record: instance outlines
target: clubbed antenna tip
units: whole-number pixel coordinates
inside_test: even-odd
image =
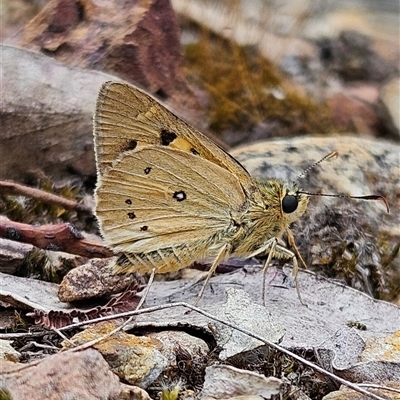
[[[311,170],[321,163],[325,161],[328,161],[334,158],[337,158],[339,154],[337,151],[334,151],[328,154],[318,161],[314,163],[303,171],[296,179],[295,181],[296,181],[308,174]]]
[[[387,212],[389,213],[390,211],[389,205],[385,197],[380,195],[375,195],[355,196],[347,195],[333,194],[317,193],[313,193],[301,191],[300,193],[312,196],[336,197],[341,198],[347,198],[365,200],[377,200],[381,201],[385,204]]]

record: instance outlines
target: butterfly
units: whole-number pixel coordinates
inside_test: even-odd
[[[113,266],[117,273],[133,271],[163,273],[174,271],[187,267],[196,261],[211,258],[213,262],[206,280],[198,297],[200,299],[210,277],[221,262],[232,256],[247,258],[265,253],[269,254],[264,267],[264,272],[273,257],[292,260],[295,272],[298,268],[297,257],[305,265],[296,247],[290,225],[305,213],[309,200],[309,194],[300,191],[296,183],[272,179],[264,181],[255,180],[240,163],[210,139],[175,115],[153,98],[139,89],[126,83],[105,82],[99,91],[94,118],[94,141],[98,180],[95,195],[96,205],[95,212],[105,244],[119,254]],[[285,235],[293,251],[281,245],[279,239]],[[332,153],[323,159],[332,157]]]

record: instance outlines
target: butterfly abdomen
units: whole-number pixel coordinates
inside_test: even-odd
[[[113,266],[116,273],[124,273],[133,271],[143,273],[149,272],[154,267],[157,273],[164,273],[176,271],[189,266],[193,263],[207,256],[208,243],[204,242],[195,246],[193,245],[190,246],[183,244],[173,247],[161,248],[157,250],[147,252],[131,253],[124,253],[120,255]]]

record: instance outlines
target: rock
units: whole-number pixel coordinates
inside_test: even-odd
[[[400,330],[389,335],[371,338],[366,341],[363,351],[360,357],[360,362],[364,362],[376,360],[385,361],[395,363],[400,363]]]
[[[2,388],[8,390],[13,399],[28,400],[58,400],[64,398],[87,400],[97,399],[101,400],[121,399],[120,395],[122,389],[117,376],[111,372],[108,365],[98,351],[91,349],[79,352],[66,352],[47,357],[38,363],[26,364],[19,364],[2,362],[0,366],[2,373]]]
[[[34,252],[34,246],[30,244],[22,243],[6,239],[0,238],[0,271],[4,273],[10,274],[14,274],[19,271],[20,268],[26,258],[27,257]]]
[[[0,360],[12,361],[13,362],[18,362],[21,356],[21,354],[14,349],[11,345],[12,341],[0,339]]]
[[[344,92],[339,92],[328,98],[327,102],[331,110],[333,119],[334,121],[341,129],[350,131],[355,129],[362,134],[369,133],[375,134],[378,133],[380,121],[373,104],[366,102],[359,98],[349,95]]]
[[[121,330],[109,337],[92,346],[98,350],[109,364],[113,372],[130,384],[144,388],[148,387],[164,370],[167,366],[167,360],[161,353],[162,343],[156,339],[145,337],[139,337],[131,335]],[[118,326],[110,322],[102,322],[72,337],[71,341],[78,345],[82,344],[101,337],[107,334]],[[63,347],[69,347],[69,343],[63,342]]]
[[[322,400],[366,400],[369,396],[367,397],[363,394],[355,391],[345,386],[341,386],[339,390],[330,393],[323,397]],[[389,382],[383,381],[378,385],[382,387],[392,388],[394,390],[380,389],[371,389],[371,393],[388,399],[395,400],[400,400],[400,393],[399,395],[400,388],[400,384],[397,382]]]
[[[321,58],[326,63],[327,67],[335,72],[345,81],[357,81],[382,82],[395,72],[395,67],[374,51],[370,38],[356,31],[348,30],[341,33],[338,38],[320,40],[320,46]]]
[[[85,177],[95,173],[95,167],[92,137],[92,117],[98,90],[104,81],[118,78],[98,72],[85,70],[64,65],[42,54],[10,46],[1,46],[2,62],[0,69],[1,76],[8,76],[3,81],[0,112],[0,156],[2,164],[0,171],[0,178],[24,181],[29,170],[39,169],[54,178],[66,178],[70,170],[79,170]]]
[[[187,84],[182,68],[183,61],[180,40],[179,22],[169,0],[157,0],[141,3],[133,1],[121,2],[117,0],[110,0],[99,2],[91,0],[80,2],[73,0],[51,0],[19,33],[13,40],[13,44],[47,54],[61,62],[87,69],[95,69],[114,74],[128,81],[136,83],[165,100],[170,99],[174,108],[187,110],[199,116],[201,107]]]
[[[137,274],[133,273],[129,274],[114,274],[110,266],[110,259],[91,259],[85,264],[73,269],[66,274],[59,287],[58,296],[61,302],[69,302],[91,298],[100,297],[106,294],[108,295],[121,292],[135,279],[140,279]]]
[[[184,380],[186,384],[192,387],[198,387],[202,385],[204,377],[204,370],[209,358],[209,348],[206,342],[199,338],[182,331],[165,330],[160,332],[153,332],[148,334],[149,337],[159,340],[163,345],[160,351],[168,361],[168,366],[166,370],[159,379],[161,385],[165,375],[171,379],[176,376],[177,379]]]
[[[388,111],[393,122],[397,129],[399,136],[400,128],[400,78],[397,77],[393,79],[386,83],[382,89],[381,94],[381,99]]]
[[[216,316],[220,318],[257,334],[274,343],[279,343],[285,333],[285,329],[275,321],[271,313],[263,306],[252,301],[249,295],[242,290],[231,288],[227,288],[228,297],[227,302],[217,311]],[[221,360],[226,360],[236,356],[242,358],[251,357],[252,350],[257,350],[259,354],[261,346],[265,348],[265,344],[254,338],[250,338],[246,335],[223,324],[213,322],[211,323],[218,345],[223,349],[219,355]],[[236,362],[241,362],[237,359]]]
[[[333,336],[321,344],[315,349],[320,365],[324,368],[335,372],[342,377],[352,382],[362,382],[379,383],[384,380],[389,381],[396,381],[400,382],[400,364],[399,351],[397,350],[399,339],[399,331],[386,336],[382,335],[369,338],[366,343],[356,329],[347,327],[337,331]]]
[[[200,398],[201,400],[224,399],[231,399],[238,398],[252,400],[270,399],[272,395],[279,395],[282,382],[280,379],[273,377],[268,378],[255,372],[242,370],[228,365],[215,365],[206,368],[206,376],[203,389]]]

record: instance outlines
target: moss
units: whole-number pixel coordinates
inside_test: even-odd
[[[250,131],[261,123],[275,122],[281,129],[276,130],[277,135],[293,135],[305,133],[323,133],[341,131],[338,127],[334,125],[328,106],[324,104],[318,104],[297,87],[286,79],[274,63],[260,56],[254,47],[242,47],[203,30],[199,41],[194,44],[187,45],[185,49],[186,68],[188,79],[207,91],[210,97],[209,124],[210,128],[218,134],[227,131]]]
[[[0,388],[0,400],[11,400],[13,399],[10,392],[5,388]]]
[[[10,328],[9,328],[11,332],[27,332],[28,330],[28,325],[27,323],[21,315],[21,313],[16,311],[13,319],[10,325]],[[0,398],[1,400],[1,396]]]

